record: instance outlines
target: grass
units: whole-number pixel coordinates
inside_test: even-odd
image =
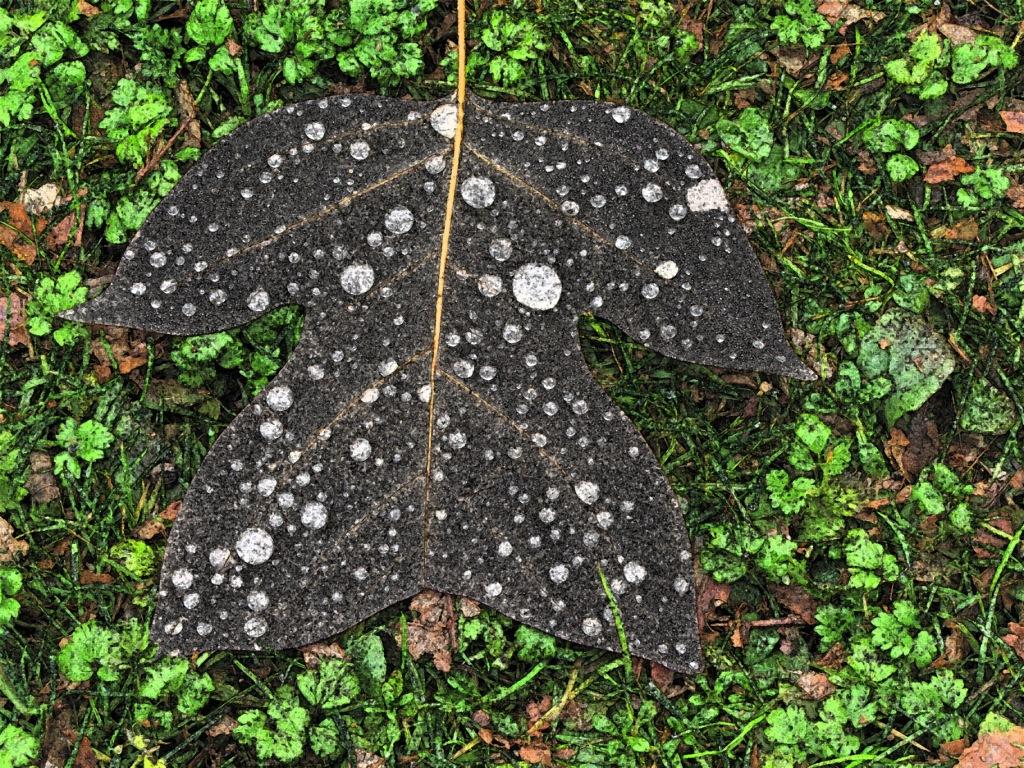
[[[708,671],[692,680],[566,644],[456,601],[446,617],[458,641],[447,673],[402,642],[419,613],[404,604],[373,618],[316,653],[202,654],[187,662],[158,661],[146,635],[163,543],[181,495],[213,439],[286,360],[302,323],[290,308],[237,331],[189,340],[67,325],[54,317],[111,274],[130,235],[200,152],[246,119],[299,98],[362,89],[429,99],[448,91],[454,75],[452,3],[390,0],[236,2],[38,2],[8,2],[0,12],[0,109],[2,293],[8,315],[0,350],[0,515],[0,557],[0,767],[36,764],[88,766],[296,765],[467,765],[535,763],[582,766],[953,765],[981,731],[1024,725],[1024,512],[1024,384],[1024,216],[1020,2],[931,4],[762,2],[512,0],[471,4],[470,88],[485,96],[526,100],[592,98],[626,102],[678,128],[714,163],[770,276],[798,353],[823,375],[817,383],[797,383],[702,369],[658,357],[605,323],[583,321],[587,356],[598,378],[646,435],[682,499],[706,577],[700,590]],[[29,190],[44,202],[34,215],[15,204]]]

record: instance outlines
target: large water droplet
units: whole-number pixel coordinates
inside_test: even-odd
[[[472,176],[463,181],[461,188],[461,194],[465,202],[472,207],[477,209],[488,207],[494,202],[495,196],[495,187],[493,182],[489,179],[485,177]]]
[[[348,293],[352,295],[360,295],[365,293],[371,289],[374,283],[375,278],[374,271],[368,264],[361,263],[347,265],[341,275],[340,281],[343,289]]]
[[[320,122],[311,122],[305,126],[304,131],[305,135],[311,140],[318,141],[324,137],[325,133],[324,125]]]
[[[532,309],[543,310],[551,309],[556,306],[561,296],[562,286],[559,276],[550,266],[536,263],[529,263],[520,267],[514,275],[512,288],[514,296],[521,304]]]
[[[407,232],[412,228],[414,221],[414,217],[411,211],[407,207],[399,206],[390,211],[385,218],[385,228],[389,231],[395,234],[403,234]]]
[[[261,564],[269,560],[272,555],[274,547],[273,537],[265,530],[260,528],[249,528],[242,531],[235,543],[235,551],[243,562],[253,565]]]

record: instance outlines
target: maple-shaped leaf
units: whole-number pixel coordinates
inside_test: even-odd
[[[469,98],[462,113],[453,99],[426,103],[348,95],[288,106],[244,125],[203,156],[152,214],[126,251],[113,285],[67,318],[176,334],[201,334],[238,326],[284,304],[303,305],[306,319],[300,343],[278,376],[220,435],[188,491],[169,540],[153,634],[163,650],[283,648],[319,641],[424,588],[470,596],[521,622],[575,642],[615,650],[620,644],[603,577],[615,598],[631,652],[682,672],[700,669],[689,542],[677,499],[638,430],[595,382],[580,352],[577,321],[586,312],[605,318],[659,353],[691,362],[813,378],[787,345],[766,279],[708,164],[673,130],[628,107],[586,102],[507,104]]]

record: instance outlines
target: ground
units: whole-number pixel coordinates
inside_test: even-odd
[[[448,91],[454,74],[454,5],[436,0],[109,2],[25,0],[0,7],[0,252],[3,256],[0,389],[0,768],[36,764],[85,766],[549,764],[583,766],[1011,765],[1024,763],[1024,443],[1024,338],[1024,94],[1018,56],[1024,10],[1020,3],[670,2],[666,0],[542,0],[470,3],[470,88],[484,96],[527,100],[593,98],[628,104],[673,125],[713,162],[767,272],[795,350],[821,377],[812,383],[735,374],[668,361],[600,321],[580,321],[594,374],[643,431],[682,500],[700,555],[700,607],[707,668],[692,679],[621,656],[569,646],[469,603],[430,594],[401,605],[316,648],[278,653],[216,653],[160,662],[147,635],[161,553],[180,498],[213,439],[281,366],[301,329],[301,314],[288,308],[238,331],[187,340],[62,322],[55,316],[110,278],[127,240],[200,153],[242,122],[282,104],[320,94],[365,91],[432,99]]]

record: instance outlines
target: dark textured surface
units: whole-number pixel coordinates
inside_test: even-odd
[[[219,437],[186,496],[164,560],[154,637],[164,650],[289,647],[324,638],[425,587],[471,596],[514,618],[573,641],[615,650],[619,642],[599,573],[616,594],[631,652],[684,672],[700,669],[689,544],[676,499],[642,437],[591,377],[578,347],[576,321],[586,311],[605,317],[662,354],[684,360],[806,378],[812,375],[789,351],[765,278],[706,163],[675,133],[638,112],[602,103],[504,104],[470,100],[448,261],[433,407],[430,411],[433,324],[451,151],[443,119],[452,102],[419,103],[369,97],[335,97],[286,108],[248,123],[208,152],[158,207],[128,248],[113,285],[102,296],[67,315],[73,319],[178,334],[199,334],[236,326],[285,303],[307,309],[302,341],[278,377]]]

